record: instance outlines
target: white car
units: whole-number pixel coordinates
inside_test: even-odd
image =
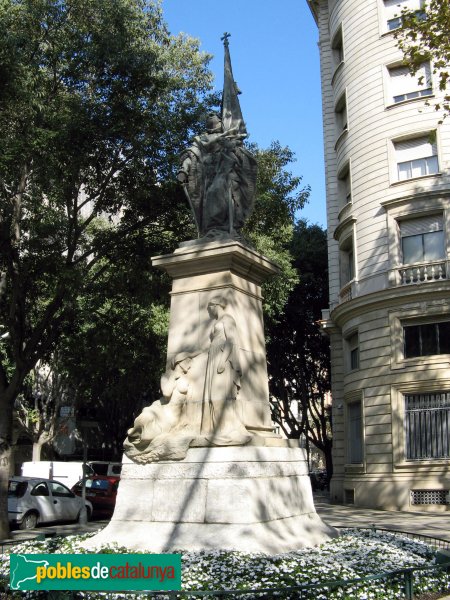
[[[57,481],[48,479],[21,477],[17,476],[10,479],[8,489],[8,517],[11,525],[17,525],[22,529],[34,528],[39,524],[57,521],[79,521],[83,505],[83,499],[77,496],[63,484]],[[87,499],[85,503],[88,520],[92,513],[92,505]]]

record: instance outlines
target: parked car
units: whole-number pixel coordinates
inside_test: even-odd
[[[111,516],[114,510],[119,482],[121,478],[114,476],[99,476],[88,477],[86,480],[86,498],[92,503],[93,509],[94,516]],[[72,491],[78,496],[82,496],[82,480],[72,487]]]
[[[122,467],[122,463],[117,462],[105,461],[89,461],[87,464],[93,469],[93,473],[88,473],[87,476],[99,475],[104,476],[115,476],[120,477]]]
[[[23,529],[33,528],[40,524],[58,521],[79,521],[83,506],[82,500],[63,484],[58,481],[46,479],[21,477],[17,476],[10,479],[8,487],[8,516],[10,523]],[[88,519],[91,515],[93,510],[91,502],[85,501]]]

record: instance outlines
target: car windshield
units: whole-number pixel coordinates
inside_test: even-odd
[[[23,497],[27,488],[27,482],[25,481],[21,481],[11,480],[9,481],[8,490],[8,496],[10,497],[14,497],[18,498]]]
[[[89,488],[95,490],[107,490],[109,486],[109,481],[107,480],[86,480],[86,488]]]

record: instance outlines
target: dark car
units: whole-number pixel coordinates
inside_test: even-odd
[[[120,478],[115,476],[99,476],[88,477],[86,480],[86,499],[90,501],[93,507],[93,512],[94,516],[112,516],[114,510],[118,486]],[[82,488],[83,482],[80,481],[72,487],[72,491],[78,496],[82,496]]]

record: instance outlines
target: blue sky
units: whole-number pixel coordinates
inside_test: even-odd
[[[220,39],[225,31],[231,33],[230,48],[234,77],[242,92],[240,103],[251,140],[264,149],[275,139],[294,150],[297,161],[289,167],[293,174],[303,176],[303,184],[311,186],[310,202],[300,214],[311,222],[326,226],[325,193],[319,59],[317,27],[305,0],[162,0],[164,17],[172,34],[184,32],[200,40],[202,50],[215,55],[210,65],[215,77],[215,88],[222,91],[223,79],[223,46]]]

